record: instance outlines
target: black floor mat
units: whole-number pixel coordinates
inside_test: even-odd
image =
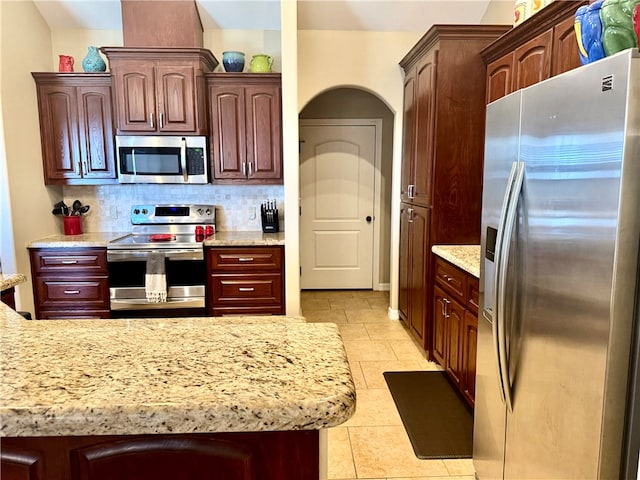
[[[446,377],[446,373],[437,371],[408,371],[406,372],[384,372],[384,376],[413,447],[416,457],[423,459],[450,458],[471,458],[473,443],[473,415],[472,410],[454,389]]]

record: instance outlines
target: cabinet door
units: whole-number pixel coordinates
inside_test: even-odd
[[[553,34],[553,29],[549,29],[536,37],[517,48],[514,53],[514,72],[512,90],[513,91],[530,86],[548,78],[551,76],[551,53]]]
[[[434,147],[436,89],[437,49],[425,55],[418,65],[416,71],[416,103],[415,152],[415,162],[413,174],[414,180],[413,203],[425,206],[430,206],[432,202],[432,175]]]
[[[576,37],[574,27],[574,17],[572,16],[567,18],[554,27],[552,56],[553,60],[551,71],[551,75],[554,76],[576,68],[581,65]]]
[[[491,63],[487,67],[486,104],[490,103],[512,92],[512,88],[513,80],[512,80],[514,56],[513,52],[511,52]]]
[[[246,179],[246,147],[245,94],[244,87],[237,85],[226,85],[222,86],[210,86],[210,118],[211,138],[213,166],[213,175],[216,180]]]
[[[82,164],[82,177],[88,179],[92,178],[99,179],[116,179],[116,174],[114,150],[112,109],[111,98],[111,89],[107,87],[78,87],[77,91],[79,118],[80,146],[80,153]]]
[[[72,475],[72,480],[110,480],[115,478],[136,480],[155,479],[153,480],[186,479],[201,480],[215,478],[222,478],[232,480],[250,480],[256,478],[256,456],[252,448],[247,445],[218,440],[161,436],[143,438],[137,438],[107,442],[71,451],[71,457],[75,460]]]
[[[399,293],[398,306],[400,319],[406,322],[409,327],[410,278],[411,266],[411,257],[410,253],[411,245],[410,219],[412,214],[413,209],[409,204],[401,203],[400,214],[400,233],[399,256]]]
[[[158,117],[157,122],[157,127],[160,132],[194,132],[196,128],[196,116],[195,107],[196,103],[195,90],[195,74],[193,66],[158,65],[155,69],[156,95]]]
[[[114,92],[116,100],[117,126],[118,132],[131,133],[155,132],[158,119],[156,112],[156,100],[154,76],[154,63],[136,60],[132,61],[118,61],[117,65],[112,65]]]
[[[413,182],[413,169],[415,157],[415,115],[416,111],[415,104],[415,69],[410,69],[405,75],[404,92],[403,134],[402,155],[401,178],[401,201],[406,202],[411,202],[409,189]]]
[[[279,85],[259,85],[246,87],[245,92],[246,138],[247,160],[247,176],[249,180],[276,180],[282,178],[281,117],[281,94]]]
[[[35,449],[16,448],[11,446],[3,445],[0,454],[0,477],[4,480],[41,480],[45,478],[44,473],[45,467],[44,456],[42,452]]]
[[[457,302],[447,297],[446,300],[446,323],[445,336],[447,345],[446,350],[446,354],[445,367],[450,377],[458,386],[461,381],[463,353],[463,335],[464,319],[465,309]]]
[[[463,353],[462,376],[461,381],[463,394],[472,406],[474,405],[475,393],[476,369],[477,336],[478,324],[477,316],[471,312],[465,310],[464,317],[464,326],[462,334]]]
[[[47,85],[38,86],[38,95],[42,148],[44,167],[45,183],[49,184],[71,179],[81,178],[80,156],[78,132],[78,104],[75,86]]]
[[[432,356],[440,365],[444,366],[445,364],[447,343],[446,340],[446,318],[447,312],[446,308],[448,299],[443,290],[436,286],[434,288],[433,308],[432,343]]]
[[[410,284],[410,292],[409,315],[411,328],[415,336],[423,341],[423,345],[428,345],[428,340],[425,329],[425,324],[427,316],[428,297],[427,292],[427,267],[430,256],[429,233],[429,224],[430,212],[428,208],[414,206],[412,214],[409,220],[410,224],[410,254],[409,258],[410,272],[409,280]]]

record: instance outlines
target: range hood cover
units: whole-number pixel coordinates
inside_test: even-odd
[[[123,28],[123,43],[125,47],[192,47],[203,48],[203,28],[195,0],[121,0]]]

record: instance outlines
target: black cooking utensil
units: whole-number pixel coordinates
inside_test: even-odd
[[[83,205],[78,211],[78,215],[82,215],[87,213],[89,211],[90,207],[89,205]]]
[[[82,203],[78,200],[75,200],[72,205],[72,208],[71,215],[79,215],[79,211],[82,207]]]

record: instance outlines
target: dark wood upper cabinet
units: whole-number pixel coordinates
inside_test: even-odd
[[[209,93],[210,139],[213,183],[251,184],[282,184],[282,139],[281,116],[281,74],[248,74],[216,73],[207,75],[207,82]]]
[[[32,73],[36,83],[39,113],[45,185],[116,183],[116,173],[114,156],[113,123],[111,85],[110,74]]]
[[[183,134],[206,135],[208,131],[206,109],[206,92],[204,75],[217,67],[218,62],[209,50],[198,48],[144,48],[102,47],[101,50],[108,58],[113,81],[116,116],[116,129],[118,134]]]
[[[511,30],[483,50],[481,54],[487,66],[486,93],[486,102],[490,103],[512,92],[529,86],[551,77],[578,67],[580,62],[573,24],[576,10],[582,5],[587,5],[589,1],[564,1],[551,3],[535,15]]]

